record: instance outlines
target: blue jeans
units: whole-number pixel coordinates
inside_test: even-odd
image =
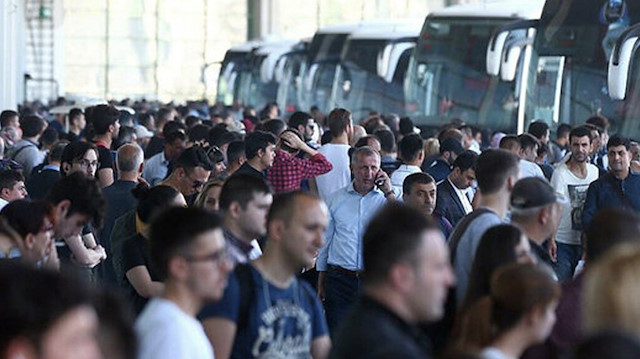
[[[325,298],[324,305],[327,322],[331,336],[334,336],[340,324],[352,310],[358,296],[360,289],[360,279],[352,276],[329,269],[325,274],[325,280],[324,284],[325,290]]]
[[[574,245],[561,243],[557,243],[557,259],[553,266],[559,281],[563,282],[572,279],[576,267],[582,256],[582,245]]]

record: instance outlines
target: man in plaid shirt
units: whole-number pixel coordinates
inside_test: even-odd
[[[331,163],[322,155],[305,143],[300,134],[295,129],[288,129],[283,132],[280,137],[276,152],[277,154],[272,167],[267,172],[267,178],[271,185],[275,194],[299,190],[301,187],[301,181],[307,179],[329,172],[333,167]],[[296,155],[301,151],[311,158],[300,158]]]

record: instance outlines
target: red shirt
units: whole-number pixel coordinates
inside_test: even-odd
[[[310,158],[306,159],[297,158],[282,150],[278,150],[272,167],[267,172],[267,179],[271,184],[275,194],[299,190],[301,187],[301,181],[307,179],[329,172],[333,167],[331,163],[322,154],[318,153]]]

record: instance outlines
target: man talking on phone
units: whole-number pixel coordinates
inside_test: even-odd
[[[315,267],[319,271],[318,288],[318,293],[324,304],[328,324],[331,334],[334,334],[340,322],[344,319],[351,309],[360,289],[360,281],[363,268],[362,249],[362,236],[371,217],[388,201],[396,199],[389,178],[385,172],[380,169],[380,154],[370,147],[364,146],[355,150],[351,158],[352,183],[330,195],[326,200],[329,211],[329,221],[325,234],[325,244],[320,250]]]

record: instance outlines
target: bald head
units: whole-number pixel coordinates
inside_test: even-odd
[[[120,147],[117,152],[116,157],[116,161],[117,167],[119,174],[124,173],[132,173],[137,174],[141,169],[141,165],[143,162],[143,152],[141,148],[137,145],[133,144],[125,144]]]

